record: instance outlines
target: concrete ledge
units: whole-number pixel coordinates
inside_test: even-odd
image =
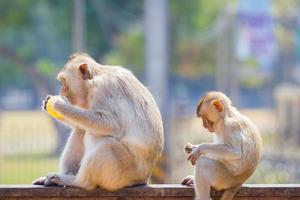
[[[114,200],[127,199],[125,200],[134,199],[194,199],[194,192],[192,187],[188,187],[175,184],[153,184],[150,185],[130,187],[114,192],[109,192],[98,189],[91,191],[86,191],[78,188],[66,187],[48,187],[28,185],[0,185],[0,200],[32,199],[37,200],[45,200],[49,199],[54,200],[86,200],[105,199]],[[243,199],[248,200],[253,199],[264,199],[269,200],[278,199],[282,200],[289,199],[300,199],[300,185],[294,184],[288,184],[284,185],[278,184],[273,185],[244,185],[237,194],[235,199]],[[212,191],[212,195],[213,199],[218,199],[223,192]]]

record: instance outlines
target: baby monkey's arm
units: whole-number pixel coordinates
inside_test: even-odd
[[[185,148],[185,150],[187,153],[191,152],[188,158],[188,160],[190,160],[193,165],[195,164],[197,159],[202,155],[215,160],[223,160],[225,159],[230,160],[239,159],[241,156],[241,149],[237,148],[230,144],[217,144],[209,143],[205,143],[197,146],[195,145],[191,145],[187,144]]]
[[[215,159],[218,160],[231,159],[229,160],[239,159],[241,156],[241,149],[232,145],[232,144],[225,143],[227,144],[220,144],[207,143],[199,145],[195,150],[195,153],[202,154],[209,158]]]

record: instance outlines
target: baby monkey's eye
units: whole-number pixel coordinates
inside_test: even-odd
[[[212,124],[214,123],[209,120],[207,120],[209,124],[210,125],[214,125]]]
[[[206,121],[208,124],[208,125],[212,125],[214,123],[212,122],[208,119],[208,118],[203,116],[202,119]]]

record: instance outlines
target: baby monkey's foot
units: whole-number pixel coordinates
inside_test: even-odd
[[[48,177],[41,177],[37,179],[32,182],[33,185],[44,185],[45,181],[47,178]]]
[[[186,177],[181,181],[182,186],[183,185],[190,186],[194,185],[194,177],[190,175]]]
[[[187,143],[185,146],[185,152],[188,154],[192,153],[192,152],[196,147],[197,146],[190,143]]]

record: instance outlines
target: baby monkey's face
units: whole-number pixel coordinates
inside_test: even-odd
[[[219,113],[215,110],[211,104],[207,103],[203,103],[199,111],[198,115],[202,120],[203,125],[208,131],[212,133],[216,131],[215,128],[214,124],[219,121],[220,115],[219,117]]]

